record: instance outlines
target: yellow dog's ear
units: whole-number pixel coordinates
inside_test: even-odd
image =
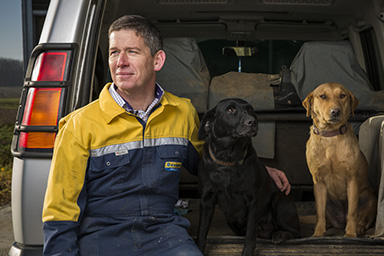
[[[307,111],[306,114],[307,117],[309,117],[311,112],[311,108],[313,100],[313,92],[309,93],[302,103],[302,104]]]
[[[352,92],[348,91],[349,92],[350,100],[350,104],[352,116],[354,115],[354,111],[357,107],[359,104],[359,100],[354,96]]]

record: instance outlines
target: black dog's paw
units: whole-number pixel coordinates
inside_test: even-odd
[[[273,240],[274,244],[279,244],[283,243],[288,240],[295,238],[295,237],[292,233],[285,231],[277,231],[273,234],[272,238],[272,242]]]
[[[247,246],[246,245],[243,249],[241,256],[254,256],[255,247],[251,246],[252,247]]]

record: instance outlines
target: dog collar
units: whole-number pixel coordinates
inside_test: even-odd
[[[333,136],[345,134],[347,131],[347,126],[345,125],[341,126],[339,129],[331,131],[320,131],[314,124],[313,126],[313,133],[317,135],[319,135],[325,137],[333,137]]]
[[[242,165],[244,161],[245,157],[247,154],[247,149],[245,152],[243,159],[239,161],[230,162],[226,162],[218,159],[215,157],[214,156],[210,146],[208,146],[209,150],[208,149],[211,158],[214,162],[220,165],[229,166],[233,166]]]

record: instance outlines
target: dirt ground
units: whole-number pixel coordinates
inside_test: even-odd
[[[11,211],[11,204],[6,204],[8,205],[0,206],[0,256],[7,256],[8,252],[14,241],[13,234],[12,220]]]

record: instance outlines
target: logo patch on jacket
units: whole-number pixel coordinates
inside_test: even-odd
[[[130,152],[126,149],[122,149],[124,150],[117,151],[115,152],[115,156],[119,156],[128,154]]]
[[[180,171],[182,164],[181,162],[166,162],[165,165],[165,170],[170,171]]]

